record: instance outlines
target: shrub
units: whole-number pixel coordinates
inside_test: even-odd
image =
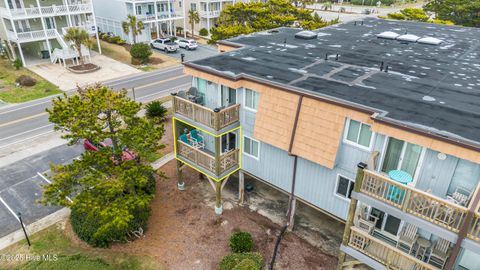
[[[115,43],[115,44],[119,42],[121,39],[119,36],[113,36],[109,38],[109,42],[111,43]]]
[[[240,231],[233,234],[230,238],[230,247],[233,253],[238,253],[251,252],[253,248],[253,242],[252,237],[249,232],[244,232]]]
[[[100,37],[102,40],[107,41],[109,40],[109,38],[108,34],[104,33],[102,33]]]
[[[146,117],[150,119],[154,119],[158,121],[159,122],[163,121],[168,111],[159,101],[153,101],[146,105]]]
[[[133,59],[137,59],[143,64],[145,64],[149,62],[149,57],[151,56],[152,52],[150,46],[144,43],[138,43],[131,46],[130,53],[132,57],[132,63],[132,65],[134,60]]]
[[[15,82],[22,86],[34,86],[36,84],[36,80],[33,78],[29,76],[25,75],[22,75],[18,77]]]
[[[207,29],[205,28],[201,28],[199,31],[199,35],[202,36],[208,36],[208,34],[209,34]]]
[[[244,259],[232,269],[235,270],[260,270],[261,268],[261,266],[259,265],[253,260],[249,258],[245,258],[247,259]]]
[[[247,269],[252,270],[257,269],[261,269],[263,262],[263,257],[259,253],[253,252],[249,252],[247,253],[236,253],[230,254],[226,256],[220,261],[219,266],[220,270],[233,270],[231,269],[240,270],[245,270]],[[253,261],[253,268],[244,268],[252,265]],[[246,260],[248,262],[242,262]]]
[[[18,70],[23,66],[22,60],[21,62],[21,59],[17,58],[13,61],[13,65],[17,71]]]
[[[126,41],[120,38],[116,41],[116,44],[121,45],[125,45],[126,43]]]

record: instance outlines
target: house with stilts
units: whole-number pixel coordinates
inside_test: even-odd
[[[480,29],[413,22],[372,19],[340,24],[312,31],[290,28],[280,28],[238,37],[219,42],[220,55],[184,63],[184,71],[193,77],[192,87],[173,96],[175,154],[179,175],[184,168],[191,167],[207,177],[217,193],[216,212],[222,213],[221,190],[232,174],[239,174],[239,199],[243,198],[245,176],[251,176],[289,194],[289,226],[293,226],[296,202],[301,201],[345,223],[338,270],[349,264],[351,258],[375,269],[446,269],[477,270],[480,257],[480,57]],[[179,189],[185,188],[180,176]]]

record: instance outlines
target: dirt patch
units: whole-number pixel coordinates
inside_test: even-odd
[[[157,194],[152,203],[152,215],[149,221],[149,228],[144,238],[125,244],[118,244],[111,247],[112,250],[135,254],[152,256],[166,269],[218,269],[218,263],[222,257],[229,253],[228,240],[233,231],[238,229],[250,232],[255,240],[255,250],[261,253],[264,257],[266,263],[270,261],[276,238],[276,234],[280,231],[280,227],[269,220],[245,207],[238,206],[232,201],[225,201],[224,204],[236,205],[230,210],[225,210],[222,216],[215,215],[213,208],[213,199],[214,194],[209,183],[204,180],[199,180],[198,173],[189,169],[185,169],[184,173],[187,191],[178,191],[176,187],[175,160],[161,168],[169,178],[157,182]],[[275,269],[334,269],[337,261],[334,257],[326,255],[297,236],[293,233],[287,233],[281,243]]]
[[[69,70],[72,72],[81,74],[83,73],[87,73],[96,71],[101,68],[99,66],[92,63],[85,63],[87,64],[72,66],[68,67],[68,71]]]

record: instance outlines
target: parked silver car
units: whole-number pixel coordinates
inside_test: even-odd
[[[179,46],[179,45],[168,38],[162,38],[158,39],[152,40],[150,44],[152,48],[154,48],[165,51],[166,52],[175,52],[178,50]]]
[[[191,39],[185,39],[181,38],[176,41],[181,49],[182,48],[189,50],[195,50],[198,46],[197,42],[195,40]]]

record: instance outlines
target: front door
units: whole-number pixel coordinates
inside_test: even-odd
[[[232,132],[230,132],[230,133],[222,135],[222,153],[223,153],[227,152],[236,148],[236,134]]]
[[[223,107],[227,107],[231,105],[236,103],[236,90],[226,86],[222,86],[221,97],[222,102],[221,106]]]
[[[401,170],[409,173],[413,177],[416,175],[418,166],[419,165],[423,150],[424,149],[420,146],[402,141],[394,138],[389,138],[382,167],[382,171],[387,173],[392,170]]]

